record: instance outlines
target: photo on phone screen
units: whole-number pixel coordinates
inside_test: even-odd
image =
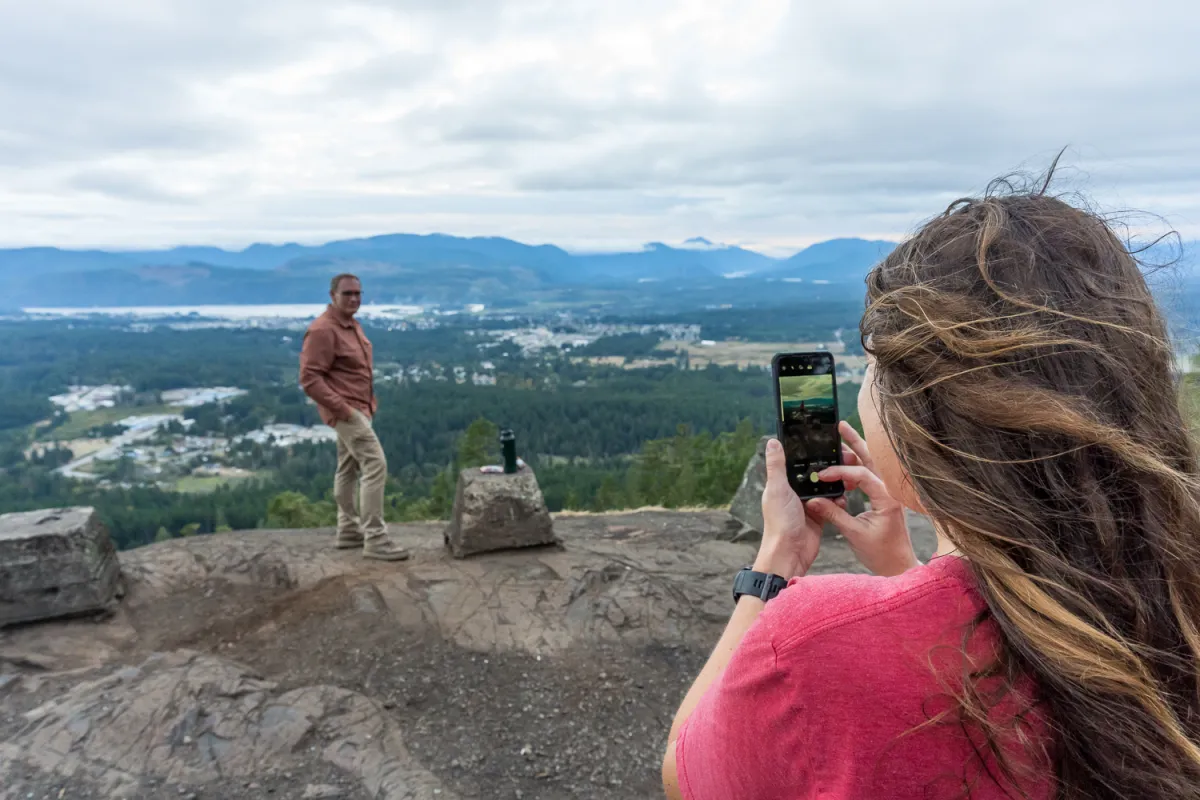
[[[773,361],[773,374],[776,386],[778,437],[784,448],[789,482],[802,499],[817,497],[837,497],[844,493],[842,482],[823,482],[817,476],[822,469],[840,464],[840,437],[837,430],[838,418],[836,380],[833,356],[827,352],[778,354]]]

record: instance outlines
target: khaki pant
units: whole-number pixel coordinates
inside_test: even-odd
[[[338,510],[337,530],[339,538],[352,539],[363,535],[368,542],[386,537],[387,530],[384,520],[384,498],[387,475],[387,466],[384,452],[369,417],[361,411],[353,410],[351,420],[336,422],[338,466],[335,476],[334,492]],[[361,481],[361,491],[356,491]]]

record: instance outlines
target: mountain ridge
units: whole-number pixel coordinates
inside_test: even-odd
[[[879,249],[879,244],[845,239],[820,257],[793,263],[746,248],[693,237],[680,245],[651,241],[638,250],[607,253],[573,253],[550,243],[533,245],[502,237],[463,237],[446,234],[387,233],[373,236],[334,240],[319,245],[254,243],[238,251],[202,245],[142,250],[63,249],[48,247],[0,249],[0,286],[9,306],[167,305],[224,302],[258,303],[312,301],[315,286],[337,272],[356,272],[372,282],[378,296],[420,302],[477,302],[526,296],[535,291],[565,291],[574,288],[608,290],[651,281],[683,286],[719,282],[723,276],[761,276],[768,280],[782,277],[850,283],[860,281],[868,265],[860,258],[840,259],[839,252],[856,253]]]
[[[703,237],[691,237],[677,246],[658,241],[648,243],[639,250],[593,253],[574,253],[553,244],[529,244],[505,237],[489,236],[458,236],[440,233],[425,234],[387,233],[370,236],[333,240],[320,244],[308,245],[291,242],[281,244],[257,242],[239,250],[207,245],[183,245],[158,249],[61,248],[50,246],[0,248],[0,272],[14,267],[39,266],[58,272],[134,266],[185,266],[196,262],[213,266],[255,269],[274,269],[285,265],[294,258],[389,252],[395,257],[417,257],[430,252],[456,250],[493,258],[504,256],[564,262],[577,259],[599,261],[624,258],[645,259],[650,255],[720,260],[732,259],[755,263],[764,269],[787,260],[772,257],[744,247],[715,243]],[[824,243],[799,250],[792,259]],[[852,242],[868,240],[842,238],[830,242]]]
[[[256,243],[236,251],[196,244],[157,250],[69,250],[52,247],[0,248],[0,292],[6,308],[61,306],[70,307],[310,302],[323,296],[327,279],[338,272],[355,272],[369,282],[376,301],[448,304],[475,302],[513,306],[532,301],[584,303],[602,295],[610,305],[639,297],[644,304],[691,296],[702,303],[761,303],[785,285],[834,284],[840,293],[859,291],[865,274],[897,245],[893,241],[847,237],[818,242],[786,258],[777,258],[746,248],[693,237],[678,245],[650,241],[638,251],[574,253],[552,244],[533,245],[502,237],[462,237],[446,234],[389,233],[366,237],[335,240],[318,245]],[[1187,241],[1160,254],[1162,247],[1150,248],[1148,261],[1172,264],[1190,285],[1200,271],[1200,242]]]

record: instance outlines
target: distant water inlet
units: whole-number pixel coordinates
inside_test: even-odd
[[[188,318],[233,321],[248,321],[257,319],[300,320],[314,319],[326,310],[326,304],[266,304],[260,305],[139,306],[135,307],[45,308],[24,308],[22,313],[37,317],[79,318],[93,316],[122,317],[144,319],[184,319]],[[425,309],[421,306],[400,304],[365,304],[359,311],[360,316],[370,318],[400,318],[422,313]]]

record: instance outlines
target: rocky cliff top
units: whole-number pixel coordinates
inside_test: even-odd
[[[442,524],[394,525],[393,537],[415,553],[411,561],[395,564],[365,561],[357,553],[332,550],[332,531],[257,531],[175,540],[119,554],[128,594],[108,617],[44,623],[0,631],[0,800],[71,797],[184,798],[647,798],[660,796],[658,764],[672,713],[728,618],[730,576],[753,557],[752,545],[730,543],[728,514],[649,511],[610,515],[558,515],[553,526],[563,546],[451,559],[444,553]],[[859,570],[844,541],[826,540],[816,571]],[[914,532],[926,555],[932,547],[927,530]]]

